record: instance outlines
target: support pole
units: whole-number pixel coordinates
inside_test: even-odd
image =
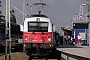
[[[8,25],[8,12],[7,14],[8,10],[8,0],[6,0],[6,23],[5,34],[6,32],[5,37],[6,41],[5,50],[5,60],[7,60],[7,41],[8,29],[7,31]]]
[[[89,30],[88,37],[88,41],[87,42],[90,47],[90,10],[89,11],[90,5],[90,0],[86,0],[86,20],[88,20],[89,22],[89,27],[88,32]]]
[[[9,2],[9,8],[8,6],[9,12],[8,10],[9,14],[8,12],[9,17],[8,15],[9,23],[9,60],[11,60],[11,25],[10,14],[10,0],[8,0]]]
[[[24,0],[23,3],[23,12],[24,12],[23,16],[23,20],[24,22],[26,15],[25,17],[26,11],[26,7],[25,9],[26,1],[27,0]],[[25,52],[25,44],[23,39],[23,52]]]
[[[6,0],[6,29],[5,34],[6,32],[5,38],[6,36],[6,42],[5,53],[6,53],[5,56],[5,60],[7,60],[7,48],[8,50],[7,46],[9,46],[9,60],[11,60],[11,27],[10,14],[10,0]],[[9,45],[7,45],[7,40],[9,36]]]

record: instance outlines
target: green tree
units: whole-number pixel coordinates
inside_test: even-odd
[[[16,19],[14,10],[11,10],[10,13],[10,17],[11,23],[15,23],[16,25]]]
[[[0,12],[0,22],[5,22],[5,15],[4,17],[1,10]],[[0,7],[2,7],[1,2],[0,0]]]
[[[1,10],[0,12],[0,22],[5,22],[5,16],[3,16]]]
[[[0,3],[0,8],[2,5],[1,4],[1,0]]]

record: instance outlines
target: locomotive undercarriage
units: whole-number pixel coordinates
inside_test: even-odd
[[[50,44],[29,44],[32,45],[28,48],[26,48],[27,55],[32,56],[30,55],[41,56],[46,56],[47,55],[51,52],[51,48],[52,48]]]

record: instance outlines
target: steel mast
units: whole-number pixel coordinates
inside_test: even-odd
[[[6,36],[5,34],[6,40],[6,46],[5,51],[6,55],[5,56],[5,60],[7,60],[7,40],[9,37],[9,46],[8,44],[9,48],[9,60],[11,60],[11,27],[10,14],[10,0],[6,0],[6,32],[5,30]]]
[[[88,40],[89,47],[90,45],[90,0],[86,0],[86,20],[88,20],[89,22],[89,28],[88,31],[89,29],[88,38],[89,36]]]
[[[89,10],[90,6],[90,0],[86,0],[86,19],[89,20],[90,16],[90,8]]]

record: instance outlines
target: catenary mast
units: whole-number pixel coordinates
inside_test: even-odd
[[[6,51],[5,60],[7,60],[7,38],[9,38],[9,46],[8,44],[9,48],[9,60],[11,60],[11,28],[10,15],[10,0],[6,0],[6,32],[5,30],[6,34],[6,46],[5,51],[6,49],[5,53]]]

